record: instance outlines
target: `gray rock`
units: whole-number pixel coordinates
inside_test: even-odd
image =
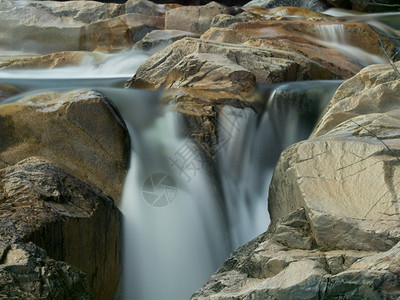
[[[329,8],[330,6],[325,3],[324,1],[318,0],[302,1],[304,0],[253,0],[244,5],[243,7],[246,8],[257,6],[264,8],[268,8],[281,7],[286,6],[299,7],[311,10],[318,12],[321,12]]]
[[[146,50],[146,51],[151,50],[155,52],[171,44],[176,41],[177,41],[186,37],[191,37],[196,38],[200,37],[200,35],[190,32],[178,30],[153,30],[147,34],[138,42],[134,46],[134,48]]]

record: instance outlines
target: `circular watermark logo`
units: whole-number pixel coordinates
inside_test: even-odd
[[[175,199],[177,192],[177,187],[175,182],[173,178],[168,174],[159,172],[151,174],[145,181],[143,185],[142,192],[143,198],[151,205],[155,207],[163,207],[169,205]]]

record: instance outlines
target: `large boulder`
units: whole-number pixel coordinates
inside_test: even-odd
[[[213,73],[206,72],[204,76],[196,76],[196,72],[204,73],[200,67],[209,59],[211,64],[215,64],[215,54],[225,58],[223,62],[228,62],[232,70],[234,63],[246,73],[251,72],[257,80],[253,81],[252,76],[247,76],[246,82],[241,82],[246,86],[254,86],[255,82],[260,83],[269,83],[313,79],[328,79],[337,78],[337,75],[318,64],[297,53],[275,49],[264,49],[257,47],[242,45],[236,45],[211,41],[188,38],[184,38],[156,53],[140,66],[135,76],[128,84],[129,87],[154,89],[170,87],[177,88],[180,84],[177,82],[171,85],[169,79],[175,75],[177,69],[186,68],[185,61],[189,61],[196,66],[191,69],[190,74],[193,78],[191,84],[200,79],[206,80],[205,76],[211,75],[209,82],[215,80],[215,78],[211,78]],[[200,53],[207,53],[207,56],[201,56]],[[189,83],[182,80],[182,84],[186,85]],[[184,74],[186,70],[181,70],[182,74]],[[235,78],[227,78],[231,80]]]
[[[20,297],[31,295],[35,298],[62,299],[81,298],[90,300],[90,290],[87,285],[87,279],[96,299],[112,299],[118,284],[120,269],[120,236],[121,214],[111,199],[69,174],[53,162],[39,158],[28,158],[16,164],[0,170],[0,253],[2,258],[0,266],[0,286],[14,282],[7,289],[0,288],[0,295],[16,296]],[[35,255],[36,250],[24,244],[32,243],[46,252],[39,255]],[[86,274],[86,278],[81,272],[61,262],[65,262],[79,269]]]
[[[388,250],[400,240],[397,195],[400,191],[398,186],[399,166],[397,153],[400,146],[398,135],[400,128],[400,112],[399,108],[400,82],[394,71],[390,65],[379,65],[366,68],[339,88],[311,139],[294,145],[283,152],[275,170],[270,189],[269,206],[272,223],[300,207],[305,208],[316,240],[319,245],[332,246],[342,249],[373,250]]]
[[[81,180],[101,190],[118,202],[122,192],[122,187],[129,162],[130,148],[130,141],[127,129],[119,113],[110,100],[95,91],[78,90],[67,93],[44,93],[29,97],[17,102],[0,106],[0,141],[0,167],[10,166],[25,158],[33,156],[42,156],[57,162]]]
[[[155,51],[160,49],[169,45],[178,40],[182,39],[186,37],[192,37],[197,38],[201,35],[190,32],[179,30],[153,30],[147,34],[138,42],[133,47],[137,49],[142,49],[148,51],[152,51],[157,52]]]

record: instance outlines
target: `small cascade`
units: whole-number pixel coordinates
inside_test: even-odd
[[[348,41],[346,37],[345,26],[342,24],[326,24],[318,26],[319,32],[319,37],[318,41],[324,45],[328,48],[335,49],[340,51],[349,57],[357,61],[360,65],[365,66],[372,64],[381,64],[386,63],[384,58],[380,56],[370,53],[360,48],[353,45]]]
[[[345,28],[343,24],[326,24],[322,25],[319,25],[318,27],[320,34],[321,38],[325,41],[332,43],[338,43],[338,44],[342,43],[346,43],[346,35]]]

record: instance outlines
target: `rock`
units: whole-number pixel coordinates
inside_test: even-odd
[[[165,19],[165,29],[170,29],[187,31],[200,34],[204,33],[209,28],[212,21],[214,17],[220,14],[230,14],[231,10],[227,7],[223,5],[216,2],[211,2],[206,5],[201,7],[191,6],[187,6],[181,7],[174,9],[169,10],[166,14]]]
[[[0,84],[0,103],[5,99],[11,96],[18,94],[20,91],[19,89],[11,85],[7,84]]]
[[[0,18],[2,21],[0,24],[0,43],[3,49],[10,50],[14,50],[37,53],[49,53],[63,51],[73,51],[79,49],[79,40],[82,23],[76,21],[71,18],[66,18],[62,19],[42,9],[29,6],[4,11],[0,11]]]
[[[161,4],[171,3],[177,3],[179,4],[188,6],[189,5],[205,5],[209,3],[215,1],[207,0],[155,0],[151,2],[158,3],[163,3]],[[218,3],[229,6],[241,6],[247,3],[249,1],[247,0],[219,0]]]
[[[3,252],[2,258],[4,259],[0,265],[0,299],[83,299],[85,300],[94,298],[85,274],[78,269],[68,264],[49,258],[43,250],[30,243],[16,243],[8,246],[7,251]]]
[[[398,161],[397,152],[400,146],[397,136],[400,126],[399,94],[400,83],[390,65],[369,66],[340,86],[324,116],[310,139],[304,142],[294,145],[283,152],[274,173],[270,191],[269,206],[272,222],[300,207],[305,207],[318,245],[331,245],[343,249],[377,250],[382,251],[390,249],[400,238],[397,198],[398,189]]]
[[[170,89],[186,87],[209,91],[214,91],[221,92],[228,91],[235,94],[248,96],[244,99],[248,99],[255,93],[256,83],[256,79],[253,73],[239,65],[233,62],[225,56],[216,54],[200,53],[195,53],[185,57],[176,65],[170,71],[165,82],[165,88]]]
[[[272,8],[285,6],[298,7],[320,12],[328,9],[330,6],[326,4],[326,2],[319,0],[304,1],[298,0],[254,0],[249,2],[242,7],[247,8],[256,6],[264,8]]]
[[[398,92],[400,88],[400,83],[394,72],[393,68],[389,65],[373,65],[365,68],[355,76],[343,83],[337,91],[330,103],[326,112],[311,136],[316,137],[321,136],[326,134],[342,123],[354,117],[370,114],[379,113],[386,113],[394,111],[400,107],[398,103],[399,97]],[[398,69],[400,66],[400,62],[396,63]]]
[[[25,7],[34,7],[60,18],[60,20],[70,18],[78,22],[81,22],[87,24],[106,19],[116,17],[125,13],[125,6],[120,4],[112,3],[103,3],[95,1],[68,1],[64,2],[52,1],[30,1],[24,4]]]
[[[350,0],[328,0],[326,1],[335,7],[349,9],[351,9],[351,5]]]
[[[85,288],[83,276],[73,268],[68,272],[68,265],[57,262],[54,267],[46,267],[46,259],[41,264],[37,261],[29,262],[32,258],[23,249],[13,247],[15,244],[31,242],[46,251],[46,255],[57,261],[63,261],[76,267],[85,273],[96,299],[112,299],[118,284],[120,268],[120,236],[121,216],[119,211],[112,200],[69,174],[54,163],[40,158],[28,158],[14,165],[0,170],[0,249],[3,249],[2,261],[5,266],[0,265],[0,283],[5,268],[15,278],[24,276],[25,268],[30,273],[25,280],[29,286],[35,286],[33,293],[40,293],[40,284],[37,279],[33,281],[29,280],[35,273],[32,264],[41,265],[41,276],[49,277],[58,285],[59,291],[52,291],[52,287],[47,284],[48,293],[57,293],[66,295],[72,284],[81,284],[76,293]],[[69,276],[74,276],[64,288],[58,281],[66,281]],[[23,269],[16,267],[11,269],[10,265],[21,265]],[[53,269],[60,269],[60,274],[55,273]]]
[[[28,56],[12,57],[0,58],[0,69],[19,69],[24,68],[28,69],[45,68],[53,68],[70,66],[74,65],[78,65],[87,54],[86,52],[80,51],[66,51],[64,52],[58,52],[50,54],[39,56]],[[92,54],[95,56],[97,54]]]
[[[165,88],[167,85],[167,79],[174,67],[178,66],[180,62],[188,56],[197,53],[208,53],[208,54],[224,56],[232,62],[254,74],[256,78],[256,83],[268,83],[312,79],[323,79],[335,78],[334,74],[315,63],[302,56],[295,53],[280,50],[270,49],[265,49],[244,45],[235,45],[210,41],[188,38],[184,38],[156,53],[140,66],[134,78],[128,83],[128,87],[154,89]]]
[[[126,14],[115,18],[97,22],[84,26],[81,33],[79,49],[91,51],[95,50],[100,51],[112,51],[126,49],[143,38],[146,34],[155,29],[162,29],[164,26],[164,17],[153,17],[137,14]]]
[[[112,197],[115,202],[119,201],[125,176],[129,162],[130,148],[130,140],[125,124],[111,101],[95,91],[79,90],[63,94],[53,93],[44,93],[29,97],[15,103],[0,105],[0,125],[2,129],[0,133],[0,168],[12,165],[25,158],[33,156],[42,156],[57,162],[78,178],[101,190]]]
[[[357,48],[365,50],[375,54],[382,53],[378,44],[371,42],[372,38],[377,39],[377,34],[366,25],[359,23],[337,23],[330,21],[321,22],[310,21],[302,19],[289,19],[287,20],[261,20],[243,23],[235,23],[226,28],[212,28],[202,35],[201,38],[207,40],[211,40],[219,42],[249,45],[270,50],[279,49],[284,49],[293,53],[304,56],[327,69],[341,78],[348,78],[360,71],[362,66],[359,61],[361,56],[352,56],[335,49],[329,48],[325,45],[321,35],[325,27],[335,29],[335,26],[343,26],[343,30],[347,40],[354,41],[354,54]],[[391,45],[390,51],[394,51],[394,46],[385,40],[386,44]]]
[[[267,232],[235,251],[222,266],[199,291],[194,294],[191,299],[313,299],[334,299],[341,297],[348,299],[357,297],[367,299],[395,299],[399,293],[399,284],[396,280],[396,268],[389,268],[386,262],[386,268],[365,268],[366,263],[371,261],[379,265],[377,257],[381,258],[396,253],[394,249],[384,254],[347,250],[327,250],[317,249],[307,242],[312,235],[304,210],[300,209],[282,219],[277,220],[273,226],[269,228]],[[298,243],[301,239],[311,247],[307,250],[299,250],[297,246],[304,247],[303,242]],[[292,233],[300,239],[293,243]],[[396,266],[397,258],[392,258],[392,266]]]
[[[354,0],[350,0],[351,5],[352,9],[360,11],[372,13],[383,12],[396,11],[400,11],[400,3],[396,0],[378,0],[370,1]]]
[[[157,50],[165,47],[169,45],[178,40],[188,37],[198,38],[200,35],[190,32],[178,30],[153,30],[147,34],[138,42],[133,46],[138,49],[149,50],[153,49],[154,52],[157,52],[154,50],[156,47]]]

